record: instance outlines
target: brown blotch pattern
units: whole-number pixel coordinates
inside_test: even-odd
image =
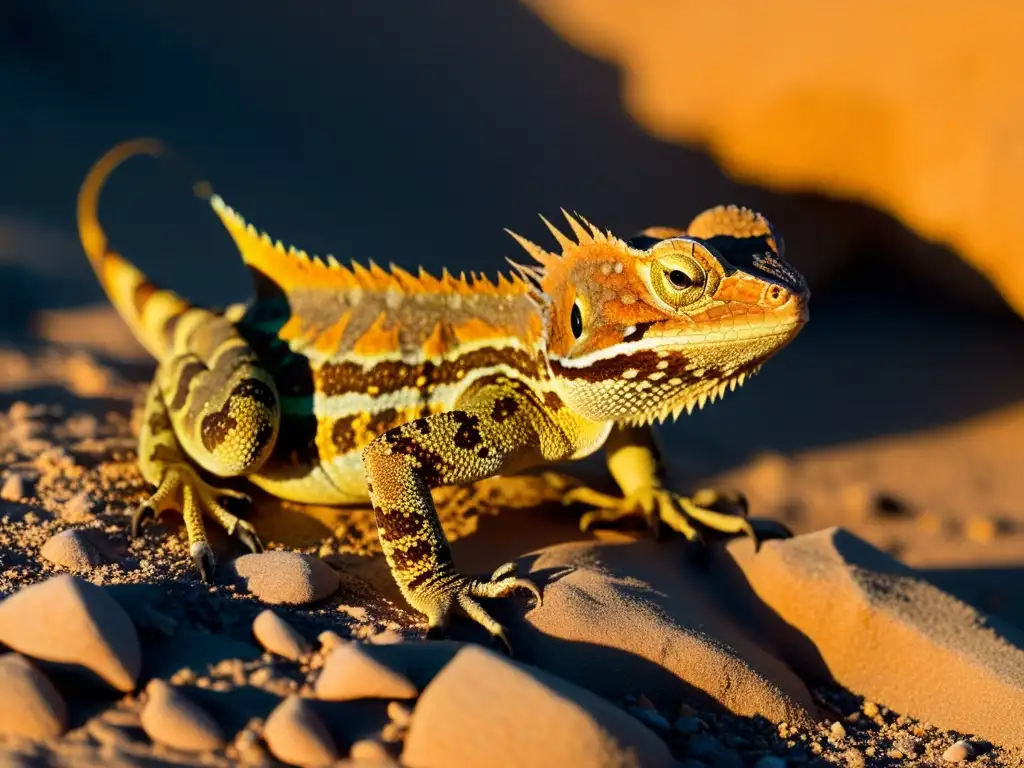
[[[223,443],[229,432],[237,426],[237,421],[229,412],[229,401],[219,410],[204,417],[200,426],[200,438],[203,445],[206,450],[213,453],[217,447]]]
[[[390,407],[371,415],[367,424],[367,431],[376,437],[382,434],[395,425],[400,416],[398,412],[394,407]]]
[[[564,407],[564,403],[560,397],[553,391],[548,391],[543,394],[544,405],[549,412],[556,412]]]
[[[356,392],[366,392],[372,385],[382,392],[391,392],[407,388],[418,389],[426,393],[436,386],[456,382],[472,371],[504,364],[533,379],[545,378],[545,370],[541,358],[517,349],[505,349],[481,348],[438,363],[427,361],[417,365],[411,365],[398,361],[383,361],[366,370],[359,363],[348,361],[324,364],[316,373],[318,390],[327,397]]]
[[[416,460],[417,466],[412,467],[416,474],[431,488],[438,487],[443,484],[443,470],[444,462],[440,455],[426,447],[419,444],[414,438],[402,435],[400,428],[385,432],[384,439],[391,447],[392,453],[410,456]]]
[[[456,420],[458,427],[453,439],[454,444],[459,448],[468,449],[474,448],[480,444],[482,440],[482,436],[479,427],[479,417],[462,411],[453,411],[452,416]]]
[[[148,422],[148,427],[150,434],[155,435],[173,431],[173,426],[168,413],[161,407],[151,415]]]
[[[240,397],[249,398],[271,410],[277,409],[278,403],[277,397],[273,390],[264,382],[253,378],[248,378],[241,381],[232,391],[230,397]]]
[[[170,446],[158,444],[153,449],[149,457],[149,462],[154,463],[170,464],[182,462],[184,460],[178,450]]]
[[[394,569],[399,571],[420,570],[415,567],[433,560],[433,547],[430,541],[421,538],[404,550],[396,547],[392,549],[391,554]]]
[[[498,423],[502,423],[515,414],[519,408],[517,401],[513,397],[508,396],[497,399],[494,403],[491,414],[491,418]]]
[[[398,541],[412,537],[419,533],[423,526],[422,518],[414,513],[408,513],[395,509],[385,512],[381,507],[374,507],[375,518],[380,538],[389,542]]]
[[[186,404],[190,390],[190,386],[195,377],[207,371],[207,367],[196,358],[187,362],[182,366],[176,377],[176,385],[174,394],[169,403],[167,403],[169,410],[178,411]]]
[[[599,360],[585,367],[580,368],[564,366],[556,358],[551,361],[552,369],[556,375],[564,379],[592,381],[605,381],[621,377],[624,372],[630,369],[636,369],[640,371],[655,371],[658,363],[664,360],[668,362],[668,370],[672,371],[672,375],[686,380],[688,378],[696,380],[690,372],[684,371],[689,359],[682,353],[673,353],[666,357],[660,357],[657,352],[650,350],[644,350],[615,356],[603,360]]]
[[[332,442],[338,454],[344,454],[356,449],[356,436],[353,427],[356,415],[346,415],[335,420],[332,430]]]

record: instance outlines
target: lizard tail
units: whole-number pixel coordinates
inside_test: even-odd
[[[142,272],[110,247],[106,234],[98,219],[98,207],[101,191],[112,172],[127,159],[139,155],[162,157],[168,149],[160,140],[145,138],[125,141],[112,148],[96,162],[83,181],[77,201],[77,217],[80,240],[99,281],[114,307],[129,326],[140,343],[158,360],[164,359],[171,346],[171,333],[178,318],[191,308],[190,304],[174,292],[159,288],[149,281]]]

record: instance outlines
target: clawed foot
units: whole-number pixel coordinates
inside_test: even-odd
[[[246,494],[230,489],[214,487],[204,481],[191,466],[183,463],[169,466],[155,492],[134,511],[131,518],[131,537],[136,539],[145,525],[157,519],[164,510],[171,509],[181,512],[185,523],[190,554],[204,582],[209,582],[216,564],[213,552],[207,541],[202,518],[204,512],[221,524],[225,531],[252,552],[261,552],[263,548],[254,528],[249,522],[240,519],[224,507],[221,500],[233,500],[251,505],[251,500]]]
[[[586,531],[598,523],[613,522],[625,517],[641,515],[653,533],[660,538],[664,525],[683,535],[688,541],[698,544],[703,543],[703,538],[695,523],[712,530],[730,534],[743,533],[751,538],[756,550],[760,543],[758,533],[748,519],[748,509],[745,497],[738,493],[724,493],[704,488],[689,497],[658,487],[644,488],[625,497],[615,497],[580,485],[566,491],[562,499],[565,504],[580,503],[594,508],[581,516],[580,529]]]
[[[482,626],[488,631],[496,644],[512,657],[512,650],[505,628],[488,614],[476,598],[496,598],[509,596],[517,590],[528,592],[535,598],[535,608],[542,604],[541,590],[530,580],[516,576],[517,564],[510,561],[496,569],[488,580],[459,576],[441,581],[423,592],[410,597],[410,602],[428,617],[428,638],[438,639],[443,636],[453,609]]]

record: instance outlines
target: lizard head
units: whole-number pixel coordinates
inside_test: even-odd
[[[542,267],[516,267],[539,285],[548,303],[548,356],[558,393],[575,412],[594,420],[645,424],[700,407],[740,384],[796,335],[808,318],[809,292],[803,277],[784,260],[782,242],[763,216],[744,208],[722,205],[699,214],[686,230],[651,227],[626,242],[566,213],[575,241],[544,220],[562,249],[560,256],[511,233]]]

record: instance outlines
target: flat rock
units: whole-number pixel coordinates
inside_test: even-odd
[[[281,550],[243,555],[232,562],[232,567],[235,573],[244,583],[247,589],[266,603],[300,605],[311,603],[327,598],[338,589],[340,582],[337,573],[328,565],[319,559],[304,554]]]
[[[830,675],[855,692],[901,712],[942,727],[975,734],[1004,745],[1024,745],[1024,634],[1019,629],[990,619],[932,585],[904,565],[839,527],[789,539],[766,542],[758,555],[752,555],[749,545],[730,544],[730,549],[754,591],[785,623],[809,638],[808,652],[794,654],[790,662],[810,679]]]
[[[727,612],[725,605],[735,597],[721,594],[714,574],[688,565],[684,549],[666,543],[645,539],[634,541],[591,541],[558,545],[539,551],[529,569],[543,586],[544,605],[524,614],[521,602],[508,600],[494,610],[508,624],[516,658],[553,672],[614,702],[626,696],[645,694],[663,711],[676,711],[682,701],[697,706],[718,706],[741,716],[763,716],[774,722],[807,723],[815,708],[807,686],[780,660],[768,652]]]
[[[40,549],[40,555],[52,563],[72,571],[83,571],[95,567],[100,564],[101,560],[99,553],[90,541],[85,537],[81,531],[72,528],[64,530],[50,537]]]
[[[464,646],[425,689],[415,708],[400,763],[414,768],[487,766],[494,768],[505,766],[559,767],[571,765],[602,766],[642,766],[651,768],[674,765],[668,749],[649,729],[617,707],[588,691],[546,673],[509,661],[496,653],[477,646]]]
[[[265,650],[290,660],[297,660],[310,651],[311,647],[297,631],[281,617],[268,608],[257,616],[253,623],[253,633],[255,637]]]
[[[218,724],[201,708],[176,688],[159,679],[153,679],[146,688],[147,700],[140,714],[141,725],[149,737],[154,741],[179,750],[193,752],[217,749],[224,745],[224,736]]]
[[[18,654],[10,653],[0,656],[0,736],[11,736],[37,740],[54,738],[63,734],[67,726],[67,714],[65,702],[51,682],[24,657]]]
[[[89,670],[117,690],[128,692],[134,689],[141,669],[141,652],[138,635],[132,621],[119,604],[101,588],[74,576],[60,575],[22,589],[0,602],[0,643],[28,656],[46,661],[82,667]]]
[[[334,648],[327,656],[315,688],[317,697],[322,700],[341,701],[372,698],[377,699],[408,699],[417,697],[418,689],[407,677],[382,663],[371,655],[358,642],[351,642]]]
[[[264,726],[264,739],[272,754],[282,762],[292,765],[310,767],[329,765],[339,758],[337,748],[326,727],[307,700],[293,694],[282,701],[269,715]]]

